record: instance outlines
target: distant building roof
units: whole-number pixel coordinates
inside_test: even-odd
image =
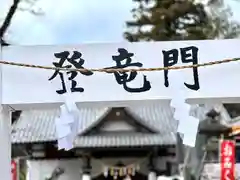
[[[79,125],[79,135],[75,142],[75,147],[107,147],[130,146],[162,145],[170,145],[176,143],[176,137],[175,135],[178,122],[173,119],[173,109],[168,105],[153,104],[146,106],[142,105],[131,107],[126,107],[125,110],[133,116],[138,122],[158,133],[148,134],[141,133],[119,134],[109,136],[105,135],[83,135],[81,134],[90,128],[104,117],[112,109],[107,107],[97,108],[79,108],[81,119]],[[55,119],[59,114],[59,109],[49,109],[45,110],[37,110],[23,111],[19,119],[12,126],[12,144],[21,143],[33,143],[55,141],[57,140],[55,128]],[[229,117],[228,114],[222,105],[201,105],[203,106],[193,105],[190,114],[202,120],[206,119],[205,114],[213,108],[220,112],[222,117],[225,121],[229,121]]]

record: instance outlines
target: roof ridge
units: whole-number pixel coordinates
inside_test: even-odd
[[[104,118],[105,117],[111,112],[112,108],[113,107],[104,107],[106,108],[105,112],[102,113],[99,118],[96,118],[94,122],[93,122],[83,129],[82,130],[78,135],[81,135],[88,131],[102,121]]]
[[[146,120],[144,120],[139,116],[135,113],[133,111],[131,108],[132,107],[126,107],[124,108],[129,114],[130,112],[131,116],[133,116],[135,120],[139,122],[141,124],[154,132],[160,133],[160,131],[156,128],[147,123],[146,124]]]

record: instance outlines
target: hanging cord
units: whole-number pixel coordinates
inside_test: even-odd
[[[7,61],[0,61],[0,64],[16,66],[22,67],[33,68],[50,70],[69,71],[87,72],[91,71],[92,72],[104,72],[108,73],[119,72],[134,72],[139,71],[137,72],[150,71],[155,71],[172,70],[176,70],[193,68],[200,67],[210,66],[214,65],[227,63],[232,62],[240,61],[240,58],[234,58],[232,59],[227,59],[205,63],[192,65],[180,66],[165,67],[149,68],[134,68],[130,69],[116,68],[107,68],[109,69],[103,68],[96,69],[92,68],[88,69],[82,68],[83,69],[71,68],[62,68],[47,66],[36,65],[30,64],[19,63]]]

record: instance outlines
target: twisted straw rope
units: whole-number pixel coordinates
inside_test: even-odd
[[[113,68],[105,69],[107,68],[102,68],[96,69],[92,68],[88,69],[82,68],[83,69],[71,68],[60,68],[48,66],[35,65],[31,64],[18,63],[6,61],[0,61],[0,64],[16,66],[22,67],[33,68],[50,70],[67,71],[71,71],[86,72],[90,71],[95,72],[104,72],[108,73],[121,72],[134,72],[139,71],[137,72],[152,71],[157,71],[170,70],[174,70],[187,69],[197,67],[211,66],[214,65],[227,63],[232,62],[240,61],[240,58],[235,58],[231,59],[227,59],[205,63],[192,65],[180,66],[166,67],[148,68],[137,68],[133,69]]]

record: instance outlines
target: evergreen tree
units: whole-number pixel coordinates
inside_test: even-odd
[[[128,31],[124,35],[127,40],[131,42],[140,41],[142,40],[147,41],[156,41],[189,40],[196,40],[220,38],[233,38],[237,36],[240,32],[240,28],[239,24],[230,19],[231,11],[227,8],[226,8],[222,0],[209,0],[209,2],[204,4],[200,1],[196,2],[195,0],[133,0],[138,6],[132,10],[134,20],[127,22]]]

